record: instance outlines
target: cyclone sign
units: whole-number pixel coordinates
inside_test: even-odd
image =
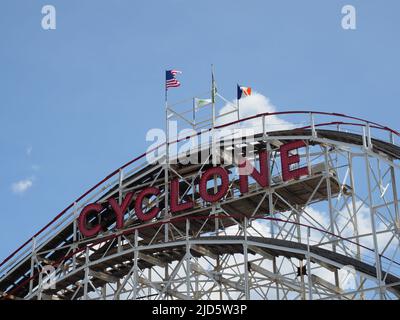
[[[134,207],[136,216],[140,221],[145,222],[153,219],[159,214],[162,208],[155,206],[145,212],[143,206],[146,199],[160,195],[161,191],[156,187],[147,187],[138,192],[128,192],[120,204],[113,198],[107,199],[107,204],[111,207],[116,219],[116,230],[124,228],[124,216],[133,200],[135,199]],[[200,197],[205,201],[211,203],[219,202],[226,194],[229,188],[229,174],[227,170],[220,166],[216,166],[209,168],[202,172],[198,185]],[[239,174],[239,188],[242,195],[249,191],[249,175],[257,182],[260,187],[265,188],[269,188],[269,170],[270,166],[268,152],[265,150],[259,152],[259,171],[245,158],[238,166]],[[307,146],[304,141],[294,141],[281,145],[279,150],[280,154],[281,164],[282,180],[287,181],[300,178],[309,174],[308,167],[298,167],[294,170],[292,165],[299,165],[301,157],[297,154],[291,154],[291,151]],[[78,221],[79,232],[85,237],[92,237],[97,235],[103,231],[103,227],[100,223],[92,224],[88,224],[89,217],[102,212],[105,208],[102,203],[91,203],[84,207],[79,216]],[[180,192],[179,188],[180,178],[174,178],[169,185],[169,208],[171,213],[176,213],[193,208],[195,204],[192,199],[179,200],[179,196]],[[210,193],[208,187],[208,183],[216,177],[220,178],[220,184],[214,193]]]

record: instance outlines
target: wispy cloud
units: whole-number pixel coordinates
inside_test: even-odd
[[[32,154],[33,148],[32,146],[28,146],[26,149],[26,154],[28,157]]]
[[[33,178],[28,178],[16,182],[11,185],[11,189],[13,193],[18,194],[22,194],[24,193],[33,186]]]

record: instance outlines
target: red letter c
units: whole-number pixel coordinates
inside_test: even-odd
[[[101,231],[102,227],[98,224],[92,228],[88,229],[87,224],[87,216],[91,213],[100,213],[103,209],[102,205],[100,204],[94,203],[88,205],[82,210],[78,219],[78,226],[80,231],[83,236],[87,237],[91,237],[96,235]]]
[[[135,204],[135,212],[137,217],[142,221],[147,221],[152,219],[159,213],[160,209],[157,207],[152,208],[152,209],[145,213],[143,211],[142,206],[143,200],[146,196],[151,195],[157,195],[161,192],[158,188],[154,187],[150,187],[141,191],[137,197]]]

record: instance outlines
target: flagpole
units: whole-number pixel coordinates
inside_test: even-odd
[[[196,99],[194,96],[193,101],[193,129],[195,129],[196,121],[195,112],[196,114],[196,106],[195,99]]]
[[[211,64],[212,86],[212,124],[211,139],[212,137],[211,149],[212,155],[211,153],[213,167],[216,167],[216,161],[217,161],[216,157],[215,134],[215,85],[214,72],[214,68],[213,64]],[[215,228],[215,232],[218,237],[219,224],[219,221],[217,217],[214,220]],[[214,192],[217,193],[218,189],[216,176],[214,176]],[[215,204],[212,204],[212,212],[213,212],[215,216],[217,213]]]
[[[168,108],[168,91],[167,84],[165,81],[165,105],[166,127],[166,139],[165,144],[166,148],[165,157],[165,168],[164,178],[165,202],[164,200],[165,213],[164,218],[170,217],[169,216],[168,206],[169,188],[169,129]],[[165,237],[165,242],[168,242],[168,239],[169,227],[167,222],[165,225],[165,232],[164,239]]]
[[[214,151],[215,134],[214,130],[215,126],[216,115],[215,108],[215,85],[214,72],[214,68],[213,64],[211,64],[211,68],[212,84],[211,82],[212,90],[212,97],[211,101],[212,105],[212,128],[211,132],[212,142],[212,159],[214,166],[216,163],[216,155]]]
[[[213,64],[211,64],[212,82],[212,128],[214,128],[215,124],[215,87],[214,72],[214,68]]]
[[[240,120],[240,104],[239,99],[240,101],[238,94],[237,96],[237,108],[238,120]],[[240,87],[238,83],[237,86],[237,93],[238,93],[240,89],[239,89]]]

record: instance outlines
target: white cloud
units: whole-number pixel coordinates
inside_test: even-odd
[[[12,188],[13,193],[18,194],[22,194],[24,193],[33,186],[33,178],[28,178],[16,182],[11,185],[11,190]]]
[[[32,146],[28,146],[26,149],[26,155],[29,157],[31,154],[33,150],[33,147]]]
[[[255,92],[251,95],[245,97],[240,100],[239,111],[241,119],[263,113],[272,113],[277,111],[276,107],[268,100],[270,99],[259,93]],[[282,119],[275,115],[266,117],[266,131],[272,131],[293,129],[294,125],[291,123]],[[242,123],[242,127],[252,127],[258,131],[262,131],[262,119],[259,118],[246,121]],[[217,125],[219,125],[237,120],[237,113],[231,113],[217,119]],[[236,109],[236,102],[234,101],[226,104],[220,111],[219,115],[225,114]]]
[[[178,132],[178,127],[176,122],[170,120],[169,127],[169,141],[191,136],[190,139],[182,141],[178,144],[172,143],[169,154],[172,159],[178,155],[201,146],[209,146],[212,140],[212,133],[208,130],[204,130],[201,134],[197,135],[193,129],[185,129]],[[219,129],[214,132],[214,138],[217,140],[226,140],[244,137],[251,137],[262,132],[262,117],[244,121],[239,124],[235,124]],[[250,96],[245,97],[240,100],[240,119],[264,113],[272,113],[277,111],[276,107],[268,100],[270,99],[259,93],[255,92]],[[165,141],[165,130],[155,128],[148,131],[145,140],[153,142],[147,150],[147,162],[152,163],[158,159],[163,159],[161,155],[163,155],[166,149],[162,147],[156,150],[152,150]],[[236,121],[238,116],[236,112],[228,113],[236,109],[236,100],[225,104],[219,111],[219,116],[216,121],[216,126]],[[293,129],[295,125],[275,115],[270,115],[266,117],[266,131],[288,130]]]

